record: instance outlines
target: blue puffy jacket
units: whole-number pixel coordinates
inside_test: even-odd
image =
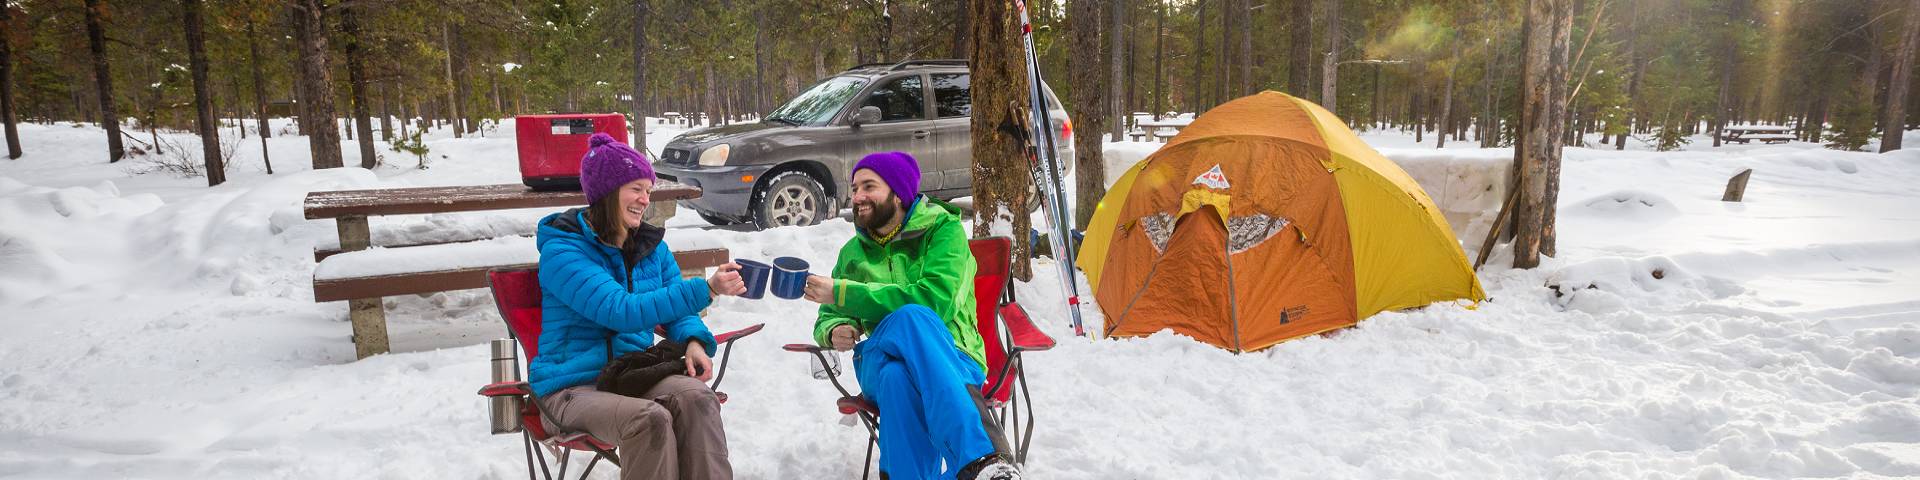
[[[678,341],[699,340],[709,354],[714,353],[714,337],[697,314],[711,303],[710,289],[703,278],[682,279],[674,256],[662,239],[665,230],[647,224],[630,231],[625,251],[601,242],[594,231],[586,226],[585,209],[577,208],[543,218],[535,236],[540,253],[539,280],[542,293],[542,327],[537,354],[528,365],[529,383],[536,395],[544,396],[568,387],[591,384],[610,358],[651,347],[654,327],[665,325],[667,338]]]

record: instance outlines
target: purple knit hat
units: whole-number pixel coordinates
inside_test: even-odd
[[[626,184],[640,179],[657,180],[648,158],[642,153],[604,133],[594,133],[589,140],[590,149],[581,162],[580,182],[589,205],[608,195]]]
[[[874,153],[867,155],[856,164],[853,173],[865,168],[871,170],[881,178],[905,205],[912,206],[918,194],[921,177],[921,171],[915,159],[907,153],[898,151]]]

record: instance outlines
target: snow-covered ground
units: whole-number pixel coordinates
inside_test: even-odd
[[[1512,270],[1503,248],[1480,274],[1492,299],[1473,309],[1441,306],[1377,315],[1353,329],[1239,356],[1177,336],[1095,341],[1070,336],[1047,260],[1018,294],[1062,345],[1029,358],[1039,420],[1029,471],[1035,478],[1908,478],[1920,476],[1920,191],[1920,152],[1844,153],[1802,143],[1711,148],[1703,136],[1680,152],[1569,148],[1559,198],[1559,255],[1535,270]],[[517,437],[487,435],[486,403],[472,392],[488,380],[487,340],[505,335],[489,297],[481,290],[386,298],[395,353],[355,362],[344,303],[312,303],[313,249],[335,243],[332,222],[304,220],[299,201],[309,190],[516,182],[511,122],[478,138],[453,139],[445,129],[429,133],[430,169],[381,145],[388,167],[310,172],[305,137],[277,136],[269,141],[276,174],[265,175],[257,137],[244,142],[224,186],[105,163],[103,132],[90,126],[21,125],[28,157],[0,162],[0,413],[0,478],[517,478],[525,472]],[[859,474],[865,431],[838,423],[829,386],[808,376],[807,361],[778,347],[808,339],[812,318],[801,301],[726,298],[707,317],[716,330],[766,322],[768,329],[739,343],[727,375],[725,416],[735,468],[741,478],[843,478]],[[1362,135],[1416,176],[1473,247],[1499,202],[1509,149],[1479,149],[1463,141],[1437,151],[1396,131]],[[682,209],[668,243],[725,245],[741,258],[797,256],[826,265],[853,230],[845,221],[751,233],[695,229],[706,223]],[[428,238],[451,232],[521,233],[544,211],[375,218],[379,239]],[[1110,176],[1153,151],[1158,143],[1110,143]],[[1726,178],[1748,167],[1755,170],[1744,204],[1718,201]],[[656,149],[678,130],[662,128],[648,136]]]

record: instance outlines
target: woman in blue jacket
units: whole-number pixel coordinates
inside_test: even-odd
[[[682,279],[675,258],[663,240],[664,229],[642,222],[655,177],[647,157],[601,132],[590,137],[591,151],[582,159],[581,182],[589,204],[541,219],[537,232],[543,323],[537,354],[529,364],[529,381],[544,413],[543,422],[550,431],[583,431],[618,447],[623,479],[730,479],[732,474],[717,398],[704,382],[711,378],[715,339],[698,315],[718,295],[738,295],[746,291],[735,264],[722,265],[710,279]],[[651,347],[654,328],[664,326],[668,339],[685,343],[687,374],[667,377],[638,398],[595,390],[596,377],[612,358]]]

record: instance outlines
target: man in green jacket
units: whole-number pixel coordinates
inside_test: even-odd
[[[855,167],[851,186],[857,233],[841,251],[831,277],[811,276],[806,283],[806,298],[822,304],[814,331],[817,344],[840,351],[854,350],[853,364],[864,395],[884,416],[879,426],[880,468],[883,478],[908,479],[1019,480],[1019,471],[999,453],[1007,449],[998,427],[991,428],[979,392],[985,378],[984,346],[978,332],[972,282],[976,267],[969,248],[965,225],[956,206],[919,195],[920,168],[905,152],[883,152],[865,156]]]

